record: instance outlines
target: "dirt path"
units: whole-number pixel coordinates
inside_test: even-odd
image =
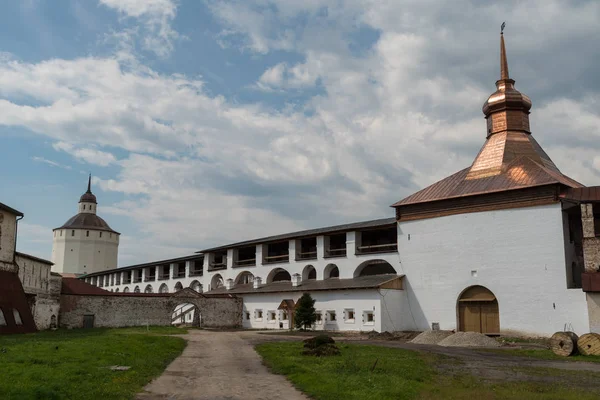
[[[140,400],[157,399],[178,399],[235,400],[239,399],[258,400],[282,399],[291,400],[308,400],[305,396],[298,391],[282,376],[271,374],[261,362],[260,357],[240,332],[216,332],[191,330],[189,334],[182,336],[188,341],[188,345],[182,354],[168,366],[164,373],[145,387],[143,392],[135,398]]]

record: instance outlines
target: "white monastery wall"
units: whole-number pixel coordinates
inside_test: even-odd
[[[502,332],[517,331],[524,334],[550,335],[556,331],[571,330],[579,334],[590,331],[585,296],[581,289],[567,289],[562,211],[560,204],[543,206],[456,215],[422,220],[401,222],[398,229],[398,244],[401,266],[398,272],[406,275],[404,282],[409,297],[412,313],[419,329],[431,329],[432,322],[440,322],[440,329],[457,329],[457,301],[463,290],[474,285],[481,285],[492,291],[498,300],[500,317],[500,328]]]
[[[118,255],[119,235],[110,232],[102,231],[71,229],[58,229],[54,231],[52,257],[52,261],[55,265],[54,272],[65,273],[86,273],[97,272],[116,268],[118,264]]]

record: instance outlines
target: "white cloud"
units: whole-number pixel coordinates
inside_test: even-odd
[[[54,161],[39,156],[35,156],[31,158],[33,161],[38,162],[44,163],[51,166],[69,170],[73,168],[72,167],[67,165],[64,165]]]
[[[127,216],[136,222],[140,235],[123,235],[122,260],[137,261],[141,257],[161,258],[230,241],[341,222],[394,215],[387,205],[470,164],[485,138],[485,122],[480,110],[498,75],[498,40],[495,33],[483,34],[495,20],[500,6],[463,7],[427,1],[387,2],[340,2],[321,0],[294,2],[209,2],[209,6],[225,27],[220,37],[229,45],[260,54],[282,49],[300,55],[301,63],[277,59],[257,80],[256,86],[264,90],[299,91],[319,85],[319,92],[297,106],[272,108],[262,104],[241,104],[207,92],[202,81],[178,74],[164,75],[146,66],[126,48],[113,57],[20,62],[8,57],[0,57],[0,124],[21,126],[62,143],[56,146],[87,162],[115,165],[119,173],[96,180],[103,190],[122,193],[125,201],[101,207],[101,212],[109,214],[108,221]],[[563,171],[588,184],[599,178],[599,145],[597,94],[584,98],[567,98],[559,90],[542,101],[533,96],[532,125],[536,137]],[[525,21],[510,11],[512,35],[508,37],[510,66],[519,88],[543,90],[546,81],[557,84],[556,75],[538,69],[529,77],[527,67],[550,50],[545,29],[563,16],[573,25],[581,13],[582,26],[565,30],[571,40],[600,31],[585,14],[595,11],[588,6],[550,12],[560,3],[549,1],[541,20],[519,41],[516,33],[526,31]],[[371,44],[358,55],[351,53],[348,33],[365,26],[377,32]],[[127,153],[119,160],[100,150],[109,147]],[[144,8],[133,11],[115,1],[111,4],[132,17]],[[309,22],[291,31],[292,22],[301,17]],[[455,23],[458,17],[474,21],[471,27]],[[578,58],[578,62],[594,67],[594,60]],[[560,78],[576,80],[576,75],[564,73]],[[35,99],[34,106],[22,99]],[[546,61],[543,68],[554,68]]]
[[[117,161],[113,154],[91,148],[85,148],[77,147],[69,143],[63,142],[58,142],[53,144],[53,148],[58,151],[63,151],[78,159],[94,165],[105,166],[116,163]]]
[[[135,18],[141,21],[146,31],[144,37],[144,48],[155,53],[161,57],[166,57],[171,53],[174,47],[173,42],[180,37],[179,33],[174,30],[171,25],[176,16],[177,10],[177,3],[173,0],[99,0],[101,4],[116,10],[121,14],[127,17]]]

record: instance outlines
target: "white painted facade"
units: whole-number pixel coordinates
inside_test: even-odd
[[[58,228],[53,230],[52,262],[54,263],[53,271],[60,273],[84,274],[115,269],[118,264],[118,250],[120,235],[112,230],[81,226],[81,229],[77,226]],[[93,196],[94,201],[83,201],[85,194],[78,205],[78,215],[96,215],[97,205]]]
[[[439,322],[441,329],[457,329],[457,301],[462,291],[473,285],[481,285],[493,292],[499,303],[501,332],[515,332],[534,335],[550,335],[557,331],[570,330],[580,334],[590,332],[585,295],[581,289],[567,289],[565,242],[561,204],[463,214],[400,223],[398,230],[398,245],[401,264],[399,272],[406,275],[405,286],[418,329],[431,329],[432,322]]]
[[[567,263],[571,246],[565,242],[565,227],[560,203],[550,205],[471,213],[405,222],[398,224],[398,252],[362,255],[356,255],[356,232],[346,232],[347,257],[324,258],[324,236],[317,236],[317,260],[295,261],[296,240],[289,240],[290,263],[261,264],[263,244],[256,245],[257,266],[234,268],[234,249],[227,250],[226,269],[210,271],[210,253],[204,256],[202,276],[189,276],[195,261],[186,260],[185,277],[176,278],[176,263],[170,264],[169,279],[157,280],[145,283],[151,267],[140,268],[135,274],[142,281],[123,284],[124,270],[86,278],[89,282],[113,291],[144,291],[148,285],[157,293],[163,284],[171,293],[177,288],[201,286],[207,292],[218,283],[232,288],[248,272],[266,284],[278,268],[284,269],[291,274],[305,275],[307,265],[315,266],[318,281],[324,279],[332,263],[339,268],[340,278],[347,279],[357,276],[361,265],[366,261],[385,260],[403,277],[403,290],[337,290],[312,292],[317,310],[321,311],[323,320],[316,329],[337,330],[375,330],[380,331],[432,329],[432,324],[438,323],[441,330],[458,329],[457,305],[461,293],[471,286],[481,285],[493,292],[499,303],[501,333],[533,335],[550,335],[557,331],[572,330],[579,334],[589,332],[590,327],[585,294],[579,289],[567,289]],[[243,326],[249,328],[288,329],[288,323],[277,309],[283,299],[297,300],[303,292],[300,286],[297,292],[241,294],[244,300]],[[363,313],[367,310],[374,310],[374,325],[363,326]],[[347,309],[352,309],[356,315],[354,324],[345,322],[343,318]],[[337,316],[337,322],[327,321],[327,314],[333,310]],[[120,283],[115,279],[115,275],[121,275]]]
[[[405,319],[410,319],[410,310],[406,306],[406,302],[401,301],[406,295],[403,290],[382,289],[358,289],[352,290],[318,291],[309,292],[315,301],[315,308],[319,317],[314,327],[316,330],[339,331],[395,331],[400,330],[400,322]],[[299,291],[294,292],[259,294],[246,294],[240,295],[244,301],[243,320],[242,324],[244,328],[261,329],[289,329],[290,318],[285,311],[277,309],[283,299],[291,299],[297,302],[304,292],[299,287]]]
[[[60,273],[66,273],[83,274],[113,269],[117,267],[118,257],[119,235],[111,232],[91,230],[89,229],[54,229],[53,235],[52,262],[55,264],[54,271]]]

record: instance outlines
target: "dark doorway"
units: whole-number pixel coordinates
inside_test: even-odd
[[[86,329],[90,329],[94,327],[94,323],[95,317],[94,315],[84,315],[83,320],[83,328]]]

